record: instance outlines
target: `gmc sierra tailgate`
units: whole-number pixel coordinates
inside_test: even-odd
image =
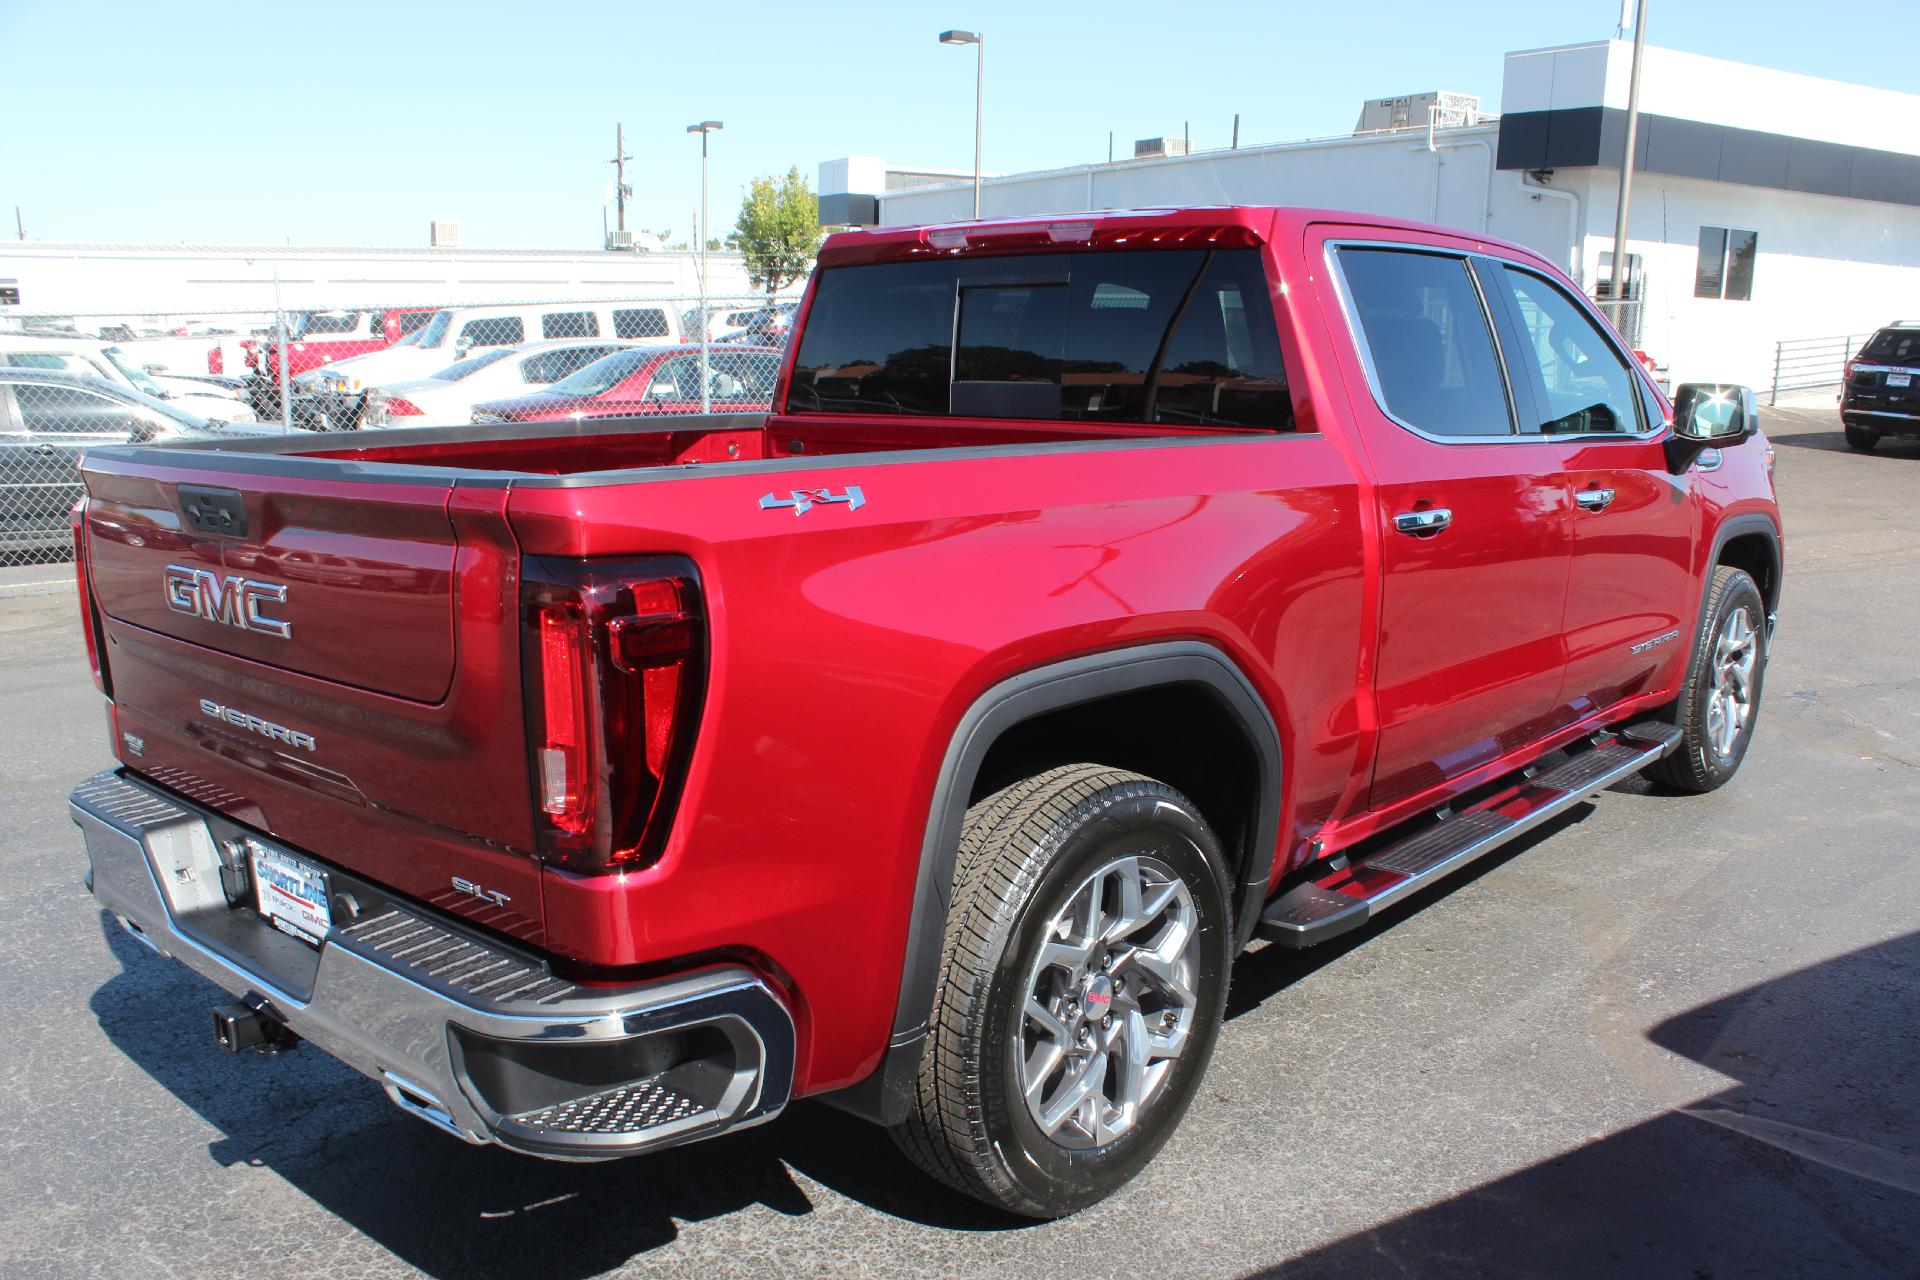
[[[537,938],[540,918],[519,681],[516,549],[504,518],[504,486],[464,487],[455,472],[408,471],[307,456],[256,460],[207,451],[114,449],[90,455],[85,465],[84,565],[100,624],[118,755],[128,767],[313,856],[520,937]]]

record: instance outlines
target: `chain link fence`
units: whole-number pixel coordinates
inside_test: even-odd
[[[0,323],[0,569],[71,559],[70,509],[81,493],[79,458],[89,446],[240,435],[525,424],[529,433],[598,418],[637,418],[768,410],[798,300],[784,296],[691,296],[629,298],[581,297],[458,305],[368,305],[284,311],[127,314],[7,314]]]

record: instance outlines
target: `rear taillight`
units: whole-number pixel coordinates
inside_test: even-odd
[[[85,534],[85,516],[86,498],[82,497],[71,509],[70,516],[74,542],[74,560],[85,647],[94,683],[105,694],[111,698],[111,683],[105,660],[105,636],[100,614],[91,594],[88,556]]]
[[[1855,374],[1856,367],[1862,362],[1856,358],[1847,360],[1844,367],[1843,376],[1843,381],[1851,382]]]
[[[697,573],[690,561],[676,557],[611,561],[528,558],[523,565],[523,655],[535,813],[541,853],[558,862],[582,870],[624,870],[653,860],[666,838],[684,777],[704,691],[705,631]]]
[[[403,397],[387,397],[384,401],[385,412],[389,417],[400,416],[424,416],[423,411],[413,402]]]
[[[207,357],[207,365],[210,374],[218,375],[224,373],[224,353],[222,347],[216,346],[209,350]]]

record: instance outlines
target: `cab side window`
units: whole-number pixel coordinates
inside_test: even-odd
[[[1512,354],[1516,377],[1535,374],[1535,391],[1544,395],[1544,421],[1530,426],[1552,434],[1633,433],[1641,429],[1635,380],[1624,359],[1585,310],[1541,276],[1513,267],[1503,267],[1499,275],[1505,280],[1524,339],[1525,351]]]
[[[1355,326],[1371,363],[1379,398],[1391,417],[1421,433],[1439,437],[1482,437],[1512,433],[1512,418],[1489,323],[1466,261],[1456,256],[1392,249],[1342,248],[1338,260],[1355,313]]]

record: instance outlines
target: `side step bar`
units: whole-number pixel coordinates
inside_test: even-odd
[[[1295,949],[1312,946],[1363,926],[1379,911],[1466,866],[1488,852],[1670,754],[1680,743],[1678,727],[1656,721],[1594,735],[1588,747],[1475,805],[1452,814],[1396,842],[1342,864],[1316,880],[1302,883],[1272,899],[1263,911],[1257,933],[1264,938]]]

